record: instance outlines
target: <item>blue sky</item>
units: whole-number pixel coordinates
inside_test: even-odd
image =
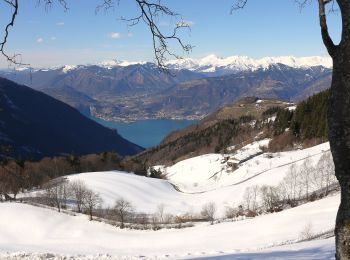
[[[21,53],[23,62],[29,63],[34,67],[55,66],[65,64],[79,64],[94,63],[104,60],[112,59],[127,60],[153,60],[151,36],[146,27],[142,24],[129,28],[119,17],[132,17],[136,15],[138,10],[133,0],[120,0],[120,5],[113,10],[106,12],[102,11],[95,15],[95,8],[103,0],[67,0],[70,9],[66,12],[56,4],[49,10],[45,10],[44,6],[37,5],[37,0],[21,0],[19,13],[15,26],[11,31],[10,37],[7,48],[11,52]],[[245,55],[256,58],[267,56],[292,55],[296,56],[327,55],[322,43],[319,28],[316,1],[312,1],[301,12],[293,0],[249,0],[248,4],[245,9],[230,15],[230,10],[233,0],[162,0],[165,4],[175,11],[182,14],[183,19],[193,24],[190,32],[186,31],[181,34],[185,42],[191,43],[195,47],[188,57],[198,58],[210,54],[215,54],[221,57],[236,55]],[[340,14],[331,14],[328,19],[330,29],[335,41],[339,40],[340,30]],[[159,22],[165,31],[171,29],[171,25],[174,21],[164,17],[159,17]],[[0,22],[3,26],[8,11],[1,6]],[[2,57],[0,63],[1,68],[8,65]]]

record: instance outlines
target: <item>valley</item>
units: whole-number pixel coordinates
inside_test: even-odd
[[[155,119],[198,120],[224,106],[230,104],[244,97],[251,96],[280,99],[287,101],[299,101],[313,94],[329,88],[331,80],[331,65],[328,58],[320,57],[268,57],[258,60],[236,56],[221,59],[214,56],[210,56],[196,60],[168,61],[169,73],[160,73],[154,64],[145,62],[137,63],[104,63],[93,65],[67,66],[50,69],[23,69],[19,71],[1,71],[0,75],[16,82],[39,90],[76,108],[84,114],[108,121],[119,122],[131,122],[139,120]]]

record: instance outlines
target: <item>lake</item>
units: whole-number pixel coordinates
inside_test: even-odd
[[[120,122],[113,122],[107,121],[100,119],[94,118],[92,119],[105,126],[110,128],[117,129],[118,133],[126,139],[145,148],[148,148],[159,144],[161,140],[165,137],[171,132],[188,126],[199,121],[191,120],[181,120],[163,119],[159,119],[139,120],[135,122],[128,123]]]

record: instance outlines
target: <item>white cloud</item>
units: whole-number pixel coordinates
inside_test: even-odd
[[[59,26],[64,26],[65,23],[63,22],[57,22],[56,25]]]
[[[130,32],[126,35],[129,37],[133,37],[133,33]]]
[[[51,39],[53,41],[57,39],[55,36],[51,36],[50,40]]]
[[[111,32],[110,34],[109,32],[109,37],[113,39],[117,39],[121,38],[121,34],[117,32]]]
[[[38,37],[37,41],[36,39],[37,43],[41,43],[45,40],[44,39],[40,37],[39,39]]]

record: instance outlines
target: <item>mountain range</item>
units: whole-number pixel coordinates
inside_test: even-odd
[[[130,121],[139,119],[158,118],[199,119],[221,107],[247,96],[255,96],[297,101],[325,89],[330,86],[332,67],[331,59],[327,57],[269,57],[258,59],[236,56],[225,58],[218,58],[212,54],[202,59],[185,59],[168,62],[169,73],[161,73],[154,64],[145,62],[109,61],[94,65],[64,66],[59,68],[34,70],[26,69],[1,71],[0,75],[21,84],[25,84],[43,92],[76,108],[85,115],[97,117],[107,120],[120,121]]]
[[[331,58],[319,56],[301,57],[286,56],[274,57],[266,57],[258,59],[254,59],[247,56],[232,56],[224,58],[220,58],[213,54],[212,54],[200,59],[196,59],[188,58],[168,61],[167,64],[170,69],[185,69],[206,74],[212,76],[217,76],[231,74],[243,71],[254,71],[260,69],[268,69],[271,65],[282,64],[295,69],[306,68],[321,66],[327,68],[332,68],[332,62]]]

